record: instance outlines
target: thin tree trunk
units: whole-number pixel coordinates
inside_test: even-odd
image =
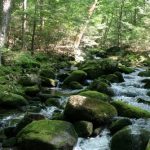
[[[10,19],[10,11],[12,4],[12,0],[1,0],[1,10],[0,14],[1,14],[0,20],[1,18],[0,23],[1,21],[0,26],[0,66],[2,63],[2,58],[1,60],[2,56],[2,49],[3,49],[6,42],[7,34],[8,27]]]
[[[36,29],[37,19],[36,20],[37,15],[36,17],[37,13],[37,2],[36,0],[35,6],[34,15],[33,28],[32,34],[31,47],[31,53],[33,56],[34,52],[35,38]]]
[[[24,13],[22,17],[22,49],[25,49],[25,33],[27,29],[27,17],[26,13],[27,5],[27,0],[23,0],[23,11]]]
[[[79,62],[79,61],[83,60],[82,55],[81,57],[82,54],[81,49],[80,51],[79,46],[81,42],[83,36],[87,28],[91,18],[95,10],[98,3],[98,0],[95,0],[93,4],[92,5],[89,10],[89,14],[88,19],[85,23],[81,28],[79,33],[76,37],[74,44],[74,49],[75,61]]]
[[[121,37],[122,23],[123,12],[124,4],[125,0],[122,0],[120,9],[119,13],[118,24],[117,30],[118,28],[117,39],[117,45],[119,48],[121,41]]]

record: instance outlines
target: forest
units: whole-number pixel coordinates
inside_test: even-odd
[[[0,150],[150,150],[150,0],[0,0]]]

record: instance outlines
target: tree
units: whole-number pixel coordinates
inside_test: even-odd
[[[1,9],[0,12],[1,10],[0,14],[1,14],[0,20],[1,18],[0,23],[1,21],[0,26],[0,66],[1,64],[2,50],[6,42],[8,27],[10,20],[10,14],[11,14],[10,12],[12,4],[12,0],[2,0],[1,3]]]

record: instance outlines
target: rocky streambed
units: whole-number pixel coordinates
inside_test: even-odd
[[[5,113],[1,113],[0,118],[0,149],[4,150],[8,148],[11,150],[20,149],[39,150],[43,149],[84,150],[148,150],[148,143],[150,136],[150,110],[149,83],[150,77],[145,68],[136,68],[135,70],[128,68],[123,68],[117,69],[116,64],[108,63],[107,61],[106,65],[102,65],[101,68],[97,68],[100,64],[94,68],[86,64],[81,65],[78,70],[72,71],[68,71],[61,70],[60,74],[57,74],[57,79],[53,83],[52,80],[47,80],[43,82],[44,88],[42,88],[42,93],[34,84],[34,88],[26,88],[26,94],[33,98],[27,106],[21,106],[19,111],[8,111],[4,110]],[[46,87],[49,86],[48,81],[50,81],[51,87]],[[89,63],[93,65],[93,61]],[[57,80],[57,84],[53,84],[56,82]]]

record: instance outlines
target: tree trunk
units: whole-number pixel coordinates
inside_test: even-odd
[[[37,2],[36,0],[35,5],[34,15],[33,28],[32,34],[31,47],[31,53],[33,56],[34,52],[35,38],[36,29],[37,19],[36,20],[37,15],[36,17],[37,13]]]
[[[119,48],[121,41],[121,37],[122,23],[123,12],[124,4],[125,0],[122,0],[120,9],[119,13],[118,24],[117,30],[118,28],[117,37],[117,45]]]
[[[10,11],[12,4],[12,0],[1,0],[0,4],[1,4],[0,8],[1,6],[0,12],[1,10],[0,14],[1,14],[0,20],[1,18],[0,23],[0,66],[2,63],[2,58],[1,60],[2,56],[2,49],[3,49],[6,42],[7,34],[8,27],[10,19]]]
[[[98,0],[95,0],[91,7],[90,8],[88,13],[89,15],[88,14],[88,19],[85,23],[81,28],[79,33],[77,34],[74,44],[74,51],[75,61],[79,62],[82,61],[83,61],[82,51],[79,49],[79,46],[81,42],[83,36],[87,28],[91,18],[94,12],[94,10],[95,10],[98,3]]]
[[[23,0],[23,11],[24,13],[22,17],[22,49],[25,49],[25,33],[27,29],[27,17],[26,13],[27,5],[27,0]]]

